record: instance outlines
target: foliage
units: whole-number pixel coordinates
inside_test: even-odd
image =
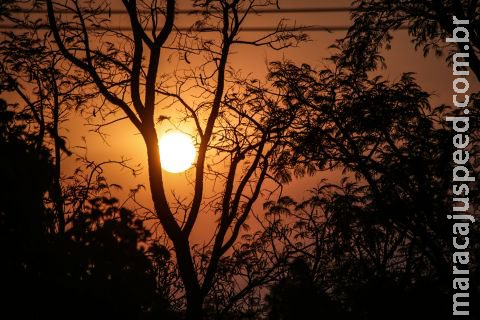
[[[298,66],[291,63],[274,63],[271,76],[275,86],[283,88],[284,103],[293,107],[300,105],[305,108],[300,127],[291,143],[286,146],[276,170],[304,174],[313,162],[318,170],[341,169],[345,177],[339,185],[323,181],[308,200],[298,203],[287,197],[266,204],[275,234],[272,238],[283,239],[286,250],[306,260],[314,275],[315,282],[353,318],[364,317],[370,319],[383,318],[386,313],[399,318],[414,316],[404,305],[418,305],[416,311],[429,316],[435,305],[439,316],[450,312],[451,262],[453,250],[451,243],[451,222],[446,217],[452,209],[451,174],[453,149],[451,140],[454,133],[445,120],[446,115],[455,114],[454,110],[445,106],[431,107],[426,93],[416,84],[411,74],[405,74],[398,82],[390,83],[378,77],[370,79],[367,72],[356,72],[361,66],[344,67],[340,56],[333,59],[338,63],[336,69],[316,71],[306,65]],[[479,137],[478,116],[478,94],[473,94],[469,107],[472,111],[469,132],[471,145],[469,167],[474,175],[479,179],[478,146]],[[471,287],[478,288],[478,247],[471,248],[472,278]],[[471,183],[469,196],[471,207],[479,203],[479,188]],[[272,290],[271,312],[274,312],[276,295],[284,296],[280,284]],[[472,239],[478,239],[478,227],[471,231]]]
[[[390,43],[393,37],[392,32],[403,27],[407,28],[412,41],[417,49],[422,49],[425,56],[432,52],[438,56],[446,54],[447,61],[451,62],[452,55],[457,52],[468,52],[470,67],[478,79],[480,79],[480,59],[478,52],[480,45],[479,29],[480,23],[480,7],[477,0],[403,0],[399,1],[391,0],[357,0],[352,2],[354,8],[352,16],[353,23],[344,40],[342,46],[346,51],[343,62],[347,65],[361,65],[373,71],[384,60],[380,53],[381,48],[390,48]],[[446,38],[452,37],[453,30],[456,26],[453,22],[453,16],[460,20],[469,20],[469,25],[462,25],[469,31],[469,50],[463,49],[464,43],[445,43]]]
[[[330,59],[331,67],[320,70],[286,61],[271,63],[267,82],[245,75],[230,64],[236,48],[246,45],[280,50],[307,40],[307,36],[280,20],[275,31],[256,38],[245,38],[241,31],[249,17],[261,9],[280,5],[274,0],[193,1],[198,14],[187,32],[176,26],[176,1],[122,1],[131,30],[125,32],[114,29],[108,2],[70,0],[63,3],[48,1],[24,1],[34,9],[48,10],[47,20],[8,14],[15,5],[10,1],[0,3],[0,17],[28,31],[5,33],[0,45],[0,89],[16,92],[21,105],[0,104],[0,248],[5,255],[1,279],[6,305],[24,317],[91,317],[146,318],[285,319],[308,318],[312,313],[324,317],[382,319],[388,314],[395,319],[415,316],[442,317],[451,302],[448,292],[451,281],[451,223],[445,218],[451,207],[452,130],[443,118],[455,112],[448,106],[433,107],[412,73],[405,73],[397,82],[371,76],[384,62],[380,50],[390,46],[392,32],[406,25],[417,48],[444,54],[443,39],[451,35],[452,15],[469,20],[471,66],[478,78],[478,1],[396,1],[362,0],[354,1],[353,24],[346,37],[336,43],[337,53]],[[128,209],[111,196],[110,189],[121,187],[107,182],[102,166],[114,163],[136,173],[126,160],[95,162],[77,155],[82,164],[72,175],[63,175],[62,160],[71,154],[63,125],[76,111],[102,138],[104,127],[126,120],[137,129],[146,147],[149,188],[154,208],[144,217]],[[159,156],[158,135],[168,122],[175,127],[190,126],[198,151],[196,166],[186,173],[192,196],[188,198],[169,197]],[[282,193],[283,186],[296,178],[325,171],[336,172],[344,178],[337,185],[324,180],[299,203]],[[478,92],[470,98],[471,171],[480,180],[479,143]],[[472,249],[471,287],[479,288],[478,244]],[[203,242],[189,243],[201,220],[208,220],[211,225]],[[473,207],[480,203],[479,187],[471,184],[469,197]],[[151,221],[160,226],[160,236],[152,236],[145,223]],[[265,213],[254,212],[254,204],[266,198]],[[471,243],[478,243],[478,227],[473,227]],[[129,196],[135,202],[140,186]],[[177,67],[173,70],[164,69],[165,62]],[[447,59],[456,48],[448,46]]]
[[[55,14],[62,6],[52,1],[45,2],[48,13],[48,26],[51,31],[50,40],[68,63],[91,85],[80,89],[85,94],[94,96],[98,93],[101,102],[82,109],[83,113],[100,115],[98,128],[127,119],[140,133],[146,148],[150,192],[154,208],[152,217],[160,223],[175,252],[176,263],[183,286],[187,317],[191,319],[201,319],[204,303],[216,284],[218,272],[242,233],[247,228],[246,221],[252,213],[252,207],[259,197],[264,182],[269,179],[270,165],[276,154],[280,140],[288,130],[295,113],[281,108],[270,99],[266,99],[260,84],[253,85],[230,65],[231,56],[237,46],[265,46],[275,50],[293,46],[306,39],[305,34],[287,28],[284,21],[280,21],[276,30],[252,40],[246,40],[240,36],[247,19],[259,9],[279,4],[272,0],[196,1],[192,4],[202,12],[186,33],[175,27],[176,1],[123,1],[132,34],[116,31],[102,12],[109,9],[108,4],[72,0],[64,7],[74,15],[69,21]],[[187,199],[168,199],[169,186],[165,184],[159,153],[157,129],[166,120],[190,124],[194,129],[192,136],[197,141],[198,155],[191,176],[191,197]],[[206,239],[212,239],[197,251],[197,244],[190,244],[191,234],[198,227],[200,218],[215,216],[215,225]],[[178,65],[177,70],[166,72],[162,62],[166,58]],[[205,30],[213,31],[206,36],[199,33]],[[241,286],[235,286],[240,295],[243,291]],[[211,188],[210,180],[213,185],[222,189]]]
[[[0,113],[0,176],[2,182],[0,188],[0,229],[2,256],[1,277],[4,312],[10,310],[18,315],[33,318],[42,317],[59,318],[72,313],[74,317],[85,317],[93,314],[107,316],[145,318],[160,314],[168,318],[168,303],[157,286],[156,271],[153,266],[153,261],[164,264],[169,258],[169,252],[150,242],[150,233],[131,211],[118,207],[116,199],[94,198],[67,223],[68,227],[64,233],[56,233],[55,213],[43,199],[52,181],[53,168],[48,148],[36,149],[35,137],[25,132],[25,126],[20,124],[25,116],[17,112],[2,101]],[[25,301],[29,302],[29,307],[25,308]]]

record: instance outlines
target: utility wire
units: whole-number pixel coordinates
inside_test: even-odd
[[[310,32],[335,32],[346,31],[350,28],[347,26],[331,26],[311,25],[313,26],[291,27],[284,27],[280,28],[267,26],[267,27],[254,26],[250,27],[241,27],[239,31],[248,32],[293,32],[297,31]],[[87,30],[100,31],[106,31],[110,30],[115,31],[121,31],[125,32],[132,31],[132,28],[129,26],[119,26],[115,27],[104,28],[98,27],[88,27]],[[201,28],[193,29],[189,27],[176,27],[176,30],[180,31],[203,32],[217,32],[221,30],[212,28]],[[31,29],[24,26],[4,25],[0,24],[0,30],[29,30]],[[47,30],[51,29],[47,26],[43,25],[44,26],[38,26],[36,29]],[[401,26],[396,30],[405,30],[409,28],[406,26]],[[146,28],[145,31],[151,31],[151,28]]]
[[[280,31],[278,32],[287,31],[321,31],[330,32],[347,31],[349,27],[347,26],[331,26],[311,25],[313,26],[289,27],[282,27],[280,28],[276,27],[264,26],[241,27],[239,31],[250,32],[269,32]],[[102,31],[112,30],[117,31],[132,31],[131,26],[114,26],[109,28],[95,27],[88,27],[87,30]],[[176,30],[181,31],[204,32],[216,32],[221,30],[212,28],[199,28],[193,29],[189,27],[176,27]],[[23,30],[30,29],[25,26],[21,26],[4,24],[0,24],[0,30]],[[49,26],[43,25],[36,28],[44,30],[49,29]],[[151,31],[151,28],[146,28],[145,31]]]
[[[243,27],[240,31],[249,32],[263,32],[286,31],[322,32],[337,32],[346,31],[350,28],[347,26],[331,26],[311,25],[313,26],[293,27],[285,27],[280,30],[276,27],[264,26]],[[266,14],[285,13],[324,13],[349,12],[353,9],[349,7],[304,7],[302,8],[284,8],[280,9],[272,8],[264,8],[251,10],[252,13]],[[45,14],[48,12],[44,9],[28,9],[18,8],[9,11],[13,13],[36,14]],[[107,10],[98,11],[98,14],[107,15],[123,15],[128,14],[125,10],[115,9]],[[198,14],[207,13],[207,10],[189,9],[178,9],[175,14]],[[6,24],[0,24],[0,30],[17,30],[26,29],[26,27]],[[112,30],[128,32],[132,31],[130,26],[118,26],[109,28]],[[58,9],[54,13],[63,14],[75,14],[74,10]],[[193,31],[199,32],[215,32],[219,30],[212,28],[200,28]],[[188,27],[177,27],[177,31],[192,31],[192,29]],[[106,30],[105,28],[97,27],[89,27],[88,30]],[[148,14],[152,12],[148,10],[139,10],[139,13]],[[48,26],[40,26],[39,29],[48,29]],[[407,27],[403,26],[398,29],[407,29]],[[245,10],[238,11],[245,13]],[[151,29],[146,28],[146,31]],[[88,13],[87,9],[85,12]]]
[[[306,7],[302,8],[281,8],[283,9],[269,8],[253,9],[249,12],[256,13],[270,14],[281,13],[322,13],[345,12],[349,12],[353,9],[349,7]],[[33,9],[15,8],[17,9],[8,10],[13,13],[38,14],[45,14],[48,12],[44,9]],[[208,11],[204,10],[194,9],[177,9],[175,14],[196,14],[207,13]],[[125,10],[117,9],[112,9],[110,10],[106,10],[98,11],[99,14],[112,15],[124,15],[129,13]],[[54,13],[63,14],[75,14],[75,12],[71,10],[63,9],[57,9]],[[139,10],[138,13],[148,14],[152,12],[149,10]],[[239,9],[238,12],[241,13],[246,13],[246,10]],[[87,9],[85,12],[89,12]]]
[[[311,25],[313,26],[282,27],[282,28],[266,26],[266,27],[259,26],[245,27],[241,27],[239,31],[248,32],[293,32],[297,31],[310,32],[335,32],[346,31],[350,28],[347,26],[331,26]],[[87,30],[100,31],[109,31],[107,30],[127,32],[133,29],[129,26],[118,26],[109,28],[95,27],[88,27]],[[212,28],[198,28],[194,29],[189,27],[176,27],[176,30],[180,31],[203,32],[217,32],[221,30]],[[25,26],[10,25],[0,24],[0,30],[31,30]],[[37,26],[37,29],[46,30],[50,29],[47,25]],[[406,26],[402,26],[397,29],[400,30],[405,30],[409,28]],[[145,31],[151,31],[151,28],[146,28]]]

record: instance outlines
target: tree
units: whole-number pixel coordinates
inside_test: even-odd
[[[275,86],[282,89],[283,102],[293,108],[298,105],[304,106],[291,143],[287,144],[276,165],[277,170],[292,171],[300,175],[313,171],[340,169],[346,177],[339,185],[322,182],[308,201],[297,203],[287,197],[266,204],[274,231],[272,238],[283,239],[287,251],[305,259],[316,276],[319,284],[354,317],[383,318],[387,311],[402,319],[409,314],[402,306],[425,294],[436,298],[424,300],[425,305],[434,306],[440,301],[445,305],[450,305],[451,270],[450,263],[453,251],[451,243],[451,223],[446,218],[452,209],[451,169],[453,165],[451,139],[454,133],[445,120],[446,114],[454,112],[447,106],[432,107],[429,102],[429,95],[418,86],[411,74],[404,74],[400,81],[391,83],[379,77],[369,77],[369,65],[344,64],[350,51],[346,50],[333,57],[335,68],[317,71],[307,65],[297,66],[292,63],[275,63],[272,68],[271,77]],[[479,176],[479,162],[472,160],[478,152],[478,117],[475,110],[470,128],[471,144],[469,167],[473,175]],[[472,248],[472,287],[478,287],[478,256]],[[479,202],[479,189],[472,183],[469,195],[472,205]],[[473,94],[469,107],[475,109],[479,94]],[[472,231],[472,237],[478,237],[478,231]],[[429,306],[421,311],[429,315]],[[452,311],[443,309],[439,314]]]
[[[477,0],[443,0],[439,1],[429,0],[416,1],[412,0],[393,1],[385,0],[359,0],[353,2],[354,9],[352,15],[354,24],[350,27],[345,40],[348,53],[344,58],[351,63],[369,65],[373,69],[382,56],[375,54],[382,47],[390,48],[391,32],[403,26],[407,26],[411,38],[416,48],[422,48],[425,55],[433,51],[437,56],[447,51],[447,60],[451,62],[453,54],[457,52],[467,52],[469,65],[476,76],[480,81],[480,57],[478,53],[480,48],[480,36],[478,31],[480,24],[480,7]],[[469,50],[463,49],[465,43],[445,43],[446,38],[451,38],[454,30],[453,16],[460,20],[468,20],[469,24],[461,25],[467,28],[469,35]]]
[[[269,319],[276,320],[281,320],[306,319],[315,315],[320,318],[330,319],[339,317],[337,307],[328,296],[316,282],[308,265],[302,258],[296,258],[289,266],[289,272],[288,276],[282,279],[272,287],[270,293],[267,298],[269,313]]]
[[[1,100],[0,107],[0,235],[2,255],[1,277],[3,301],[1,310],[5,315],[14,312],[22,317],[48,317],[56,319],[72,313],[77,317],[93,314],[118,317],[127,315],[131,317],[142,319],[160,315],[170,319],[175,319],[162,288],[157,286],[158,268],[164,268],[170,258],[166,249],[156,244],[150,243],[151,235],[132,211],[119,207],[115,199],[100,196],[89,199],[88,203],[70,217],[65,230],[59,234],[56,208],[50,207],[45,195],[54,182],[55,165],[47,148],[37,146],[37,131],[32,134],[28,132],[29,115],[21,112]],[[25,301],[29,307],[25,309]]]
[[[64,194],[66,183],[62,176],[62,159],[73,154],[68,147],[68,140],[61,134],[64,130],[63,123],[70,118],[72,111],[80,109],[90,96],[76,93],[77,89],[88,84],[87,80],[77,77],[72,71],[61,70],[63,61],[62,56],[50,43],[45,41],[43,32],[37,21],[23,21],[12,18],[18,26],[28,30],[22,33],[7,32],[0,46],[0,54],[2,58],[0,69],[0,75],[2,83],[17,95],[22,104],[17,112],[29,115],[27,124],[29,132],[35,136],[35,145],[37,149],[48,148],[53,150],[53,179],[48,192],[48,198],[52,205],[57,216],[55,223],[56,232],[61,233],[65,232],[66,225],[65,221],[69,219],[73,210],[64,203],[69,201]]]
[[[240,45],[269,46],[277,50],[294,44],[305,39],[304,35],[287,31],[283,20],[276,31],[255,40],[240,39],[240,30],[248,16],[255,13],[256,8],[277,4],[276,1],[194,1],[194,6],[202,11],[202,16],[186,34],[175,34],[175,0],[142,2],[124,0],[123,4],[128,15],[132,34],[117,32],[108,25],[108,19],[100,19],[99,15],[108,8],[102,4],[89,3],[89,8],[83,8],[77,0],[61,7],[75,14],[75,19],[61,22],[54,12],[60,5],[46,0],[49,28],[60,53],[94,83],[88,93],[98,92],[109,105],[99,107],[96,112],[104,113],[119,110],[126,116],[114,120],[127,119],[140,133],[147,149],[150,189],[156,216],[173,245],[177,263],[185,291],[188,319],[201,319],[203,301],[213,287],[221,259],[234,246],[255,202],[259,196],[264,182],[269,176],[270,163],[275,156],[279,145],[295,116],[295,110],[279,108],[271,99],[265,99],[260,84],[250,83],[233,72],[228,63],[233,47]],[[178,211],[168,200],[159,153],[156,120],[167,119],[171,114],[159,114],[159,105],[169,106],[166,99],[171,99],[184,110],[188,119],[194,123],[199,144],[193,184],[193,196],[189,203],[177,204]],[[218,215],[212,245],[202,249],[202,260],[197,264],[189,239],[201,212]],[[180,53],[187,68],[184,74],[179,72],[169,83],[168,77],[161,76],[161,58],[172,46],[175,53]],[[206,202],[206,180],[209,176],[225,187],[212,202]],[[197,33],[203,30],[213,30],[217,36],[203,39]],[[199,93],[203,102],[191,105],[185,95],[195,96]],[[196,55],[201,61],[197,67],[188,67],[190,55]],[[102,39],[109,39],[105,44],[101,46]],[[199,40],[190,36],[193,32]],[[227,169],[218,170],[221,165]]]

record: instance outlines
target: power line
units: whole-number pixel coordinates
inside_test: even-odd
[[[264,14],[287,13],[323,13],[346,12],[350,12],[352,8],[346,7],[307,7],[303,8],[284,8],[278,9],[274,8],[270,8],[254,9],[249,12],[256,13]],[[9,11],[13,13],[38,14],[45,14],[48,12],[44,9],[31,9],[17,8]],[[193,9],[178,9],[175,14],[196,14],[207,13],[207,10]],[[117,15],[121,15],[128,14],[127,10],[114,9],[106,10],[98,11],[99,14],[110,15],[116,14]],[[63,14],[75,14],[75,12],[71,10],[63,9],[57,9],[54,13]],[[148,14],[152,12],[148,10],[138,10],[139,13]],[[246,10],[238,10],[239,13],[246,13]],[[86,10],[85,13],[92,12],[87,10]]]
[[[260,26],[244,27],[240,28],[240,31],[249,32],[258,32],[291,31],[321,31],[330,32],[347,31],[349,27],[347,26],[330,26],[312,25],[314,26],[290,27],[284,27],[280,28],[267,26],[265,27]],[[128,31],[132,31],[132,28],[129,26],[118,26],[110,28],[90,27],[89,26],[88,30],[95,30],[102,31],[100,30]],[[181,31],[206,32],[216,32],[220,29],[210,28],[201,28],[193,29],[189,27],[177,27],[176,30]],[[29,28],[22,26],[0,24],[0,30],[28,30]],[[45,25],[37,27],[41,29],[45,30],[50,28]],[[147,28],[146,31],[152,30],[151,28]]]
[[[302,8],[263,8],[251,10],[252,13],[264,14],[287,13],[325,13],[346,12],[350,12],[352,8],[346,7],[304,7]],[[310,26],[291,28],[283,28],[282,31],[309,31],[316,32],[320,31],[329,32],[347,31],[349,26],[325,26],[313,25],[315,26]],[[247,32],[271,32],[278,31],[277,27],[263,27],[256,26],[252,27],[245,27],[240,30]],[[16,8],[9,11],[13,13],[36,14],[47,14],[46,9],[36,9]],[[129,13],[125,10],[117,9],[112,9],[110,10],[102,10],[97,12],[98,14],[107,15],[124,15]],[[207,10],[193,9],[178,9],[175,14],[198,14],[207,13]],[[0,24],[0,30],[10,30],[27,29],[24,27],[19,27],[12,25],[5,24],[3,25]],[[74,11],[66,9],[57,9],[54,13],[63,14],[77,14]],[[131,31],[131,27],[127,26],[117,26],[110,29],[117,31]],[[214,32],[219,30],[211,28],[201,28],[194,30],[200,32]],[[177,30],[182,31],[191,31],[191,29],[187,27],[177,27]],[[139,10],[139,13],[148,14],[152,12],[148,10]],[[94,27],[90,27],[89,30],[105,30],[102,28]],[[246,10],[238,10],[239,13],[246,13]],[[48,26],[41,26],[40,29],[48,29]],[[84,12],[88,13],[92,11],[85,10]]]
[[[349,7],[304,7],[302,8],[284,8],[280,9],[274,8],[264,8],[251,11],[253,13],[265,14],[286,13],[324,13],[349,12],[353,9]],[[312,25],[314,26],[292,27],[286,27],[281,29],[281,31],[330,32],[335,32],[346,31],[350,28],[347,26],[330,26]],[[279,31],[277,27],[251,26],[253,27],[243,27],[240,31],[249,32],[270,32]],[[17,8],[9,11],[14,13],[37,14],[45,14],[48,12],[44,9],[31,9]],[[107,15],[123,15],[128,14],[127,10],[113,9],[98,11],[98,14]],[[197,14],[206,13],[209,11],[196,9],[178,9],[175,14]],[[25,29],[27,27],[4,24],[0,24],[0,30],[16,30]],[[116,31],[123,31],[125,32],[132,31],[130,26],[116,26],[109,29]],[[63,14],[75,14],[74,10],[58,9],[54,13]],[[200,28],[193,31],[199,32],[215,32],[219,30],[212,28]],[[192,29],[188,27],[176,27],[180,31],[192,31]],[[89,30],[106,30],[105,28],[97,27],[89,27]],[[139,13],[150,14],[150,10],[138,10]],[[40,26],[39,29],[48,29],[48,26]],[[237,10],[241,13],[245,13],[247,10]],[[398,29],[407,29],[403,26]],[[84,13],[92,12],[87,10]],[[146,31],[151,30],[147,28]]]
[[[347,26],[307,26],[301,27],[291,28],[287,27],[280,29],[276,27],[246,27],[240,28],[240,31],[251,32],[262,32],[285,31],[324,31],[328,32],[343,31],[349,30]],[[202,28],[194,29],[187,27],[177,27],[176,30],[181,31],[206,32],[216,32],[220,30],[213,28]],[[24,30],[28,28],[22,26],[6,25],[0,25],[0,30]],[[132,28],[129,26],[118,26],[116,27],[109,28],[109,30],[120,31],[132,31]],[[89,26],[88,30],[107,30],[106,28],[90,27]],[[50,29],[48,26],[40,26],[37,28],[43,30]],[[144,31],[149,31],[153,29],[148,28]]]
[[[265,27],[260,26],[244,27],[240,28],[240,31],[249,32],[272,32],[276,31],[283,32],[288,31],[292,32],[296,31],[311,32],[317,32],[321,31],[328,32],[335,32],[346,31],[350,28],[347,26],[331,26],[311,25],[313,26],[291,27],[284,27],[280,28],[267,26]],[[102,31],[106,31],[110,30],[127,32],[132,30],[130,26],[117,26],[106,29],[108,28],[94,27],[88,27],[87,30]],[[176,30],[181,31],[204,32],[217,32],[221,30],[212,28],[201,28],[193,29],[189,27],[177,27]],[[0,24],[0,30],[29,30],[31,29],[24,26],[10,25],[4,25]],[[44,25],[36,27],[38,29],[45,30],[49,30],[49,26]],[[406,26],[401,26],[398,30],[405,30],[409,28]],[[146,28],[145,31],[151,31],[151,28]]]

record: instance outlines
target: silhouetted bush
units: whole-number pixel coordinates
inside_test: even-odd
[[[51,182],[52,167],[48,149],[35,147],[33,136],[26,133],[26,127],[22,125],[23,115],[9,108],[3,100],[0,105],[0,249],[2,253],[2,262],[0,266],[0,288],[3,298],[0,311],[5,314],[15,314],[17,318],[41,319],[48,318],[116,318],[145,319],[153,317],[175,318],[168,308],[168,302],[157,287],[157,275],[150,255],[161,252],[169,260],[168,251],[150,242],[150,233],[130,210],[118,207],[116,199],[101,197],[92,199],[68,221],[65,233],[56,232],[53,209],[43,200]]]

